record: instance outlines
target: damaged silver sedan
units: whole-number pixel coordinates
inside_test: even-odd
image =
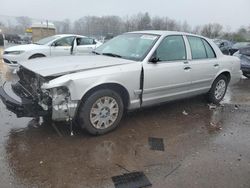
[[[207,94],[210,102],[219,103],[223,98],[225,94],[229,83],[233,84],[239,81],[241,75],[239,58],[234,57],[224,56],[216,45],[208,39],[200,36],[185,33],[162,31],[144,31],[123,34],[114,38],[96,49],[92,54],[81,56],[60,57],[37,59],[22,63],[17,73],[19,77],[19,81],[16,84],[6,83],[0,88],[0,97],[10,111],[14,112],[19,117],[39,117],[50,118],[54,121],[75,121],[91,134],[97,135],[106,133],[116,128],[120,121],[125,110],[132,110],[169,101],[201,94]]]

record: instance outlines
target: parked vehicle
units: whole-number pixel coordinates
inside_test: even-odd
[[[14,68],[18,67],[18,63],[22,61],[36,58],[54,56],[65,56],[73,54],[81,54],[90,52],[94,49],[102,44],[102,43],[91,38],[85,37],[85,36],[66,34],[62,34],[64,35],[56,35],[45,38],[36,42],[32,44],[21,45],[15,46],[8,48],[4,51],[3,56],[4,63],[6,63],[9,67]]]
[[[186,33],[163,31],[141,31],[128,33],[118,36],[103,44],[94,51],[92,55],[49,58],[36,59],[28,62],[21,62],[21,67],[17,73],[20,79],[18,83],[14,84],[6,83],[0,88],[0,95],[7,108],[21,117],[27,116],[32,117],[42,116],[45,117],[49,116],[55,121],[75,121],[90,133],[94,135],[104,134],[116,128],[120,121],[125,110],[132,110],[169,101],[201,94],[207,94],[210,102],[219,103],[223,98],[226,92],[229,82],[233,84],[239,81],[241,75],[239,58],[231,56],[224,56],[214,42],[206,38],[199,36]]]
[[[15,34],[5,34],[5,38],[8,42],[9,43],[21,44],[21,37],[19,35]]]
[[[219,47],[223,54],[228,55],[230,55],[230,50],[232,49],[233,43],[229,41],[220,39],[214,39],[215,44]]]
[[[250,46],[248,47],[242,48],[233,55],[236,56],[240,58],[241,62],[241,69],[243,73],[244,76],[248,78],[250,78]]]
[[[0,33],[0,46],[4,46],[4,35]]]
[[[235,43],[230,50],[230,55],[232,55],[240,49],[246,47],[250,46],[250,42],[237,42],[239,43]]]

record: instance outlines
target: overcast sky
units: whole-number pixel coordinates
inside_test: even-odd
[[[142,12],[148,12],[152,16],[168,16],[169,18],[173,18],[178,21],[186,21],[192,26],[205,24],[211,22],[218,22],[226,27],[229,26],[233,31],[243,25],[248,26],[250,25],[250,0],[171,0],[122,0],[124,1],[116,0],[0,0],[0,15],[17,16],[28,16],[33,18],[55,20],[62,20],[68,18],[74,20],[87,15],[93,15],[97,16],[108,15],[117,15],[122,17],[128,15],[133,15]]]

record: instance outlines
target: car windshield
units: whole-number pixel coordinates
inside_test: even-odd
[[[47,37],[40,40],[34,43],[34,44],[43,45],[47,44],[52,41],[60,37],[55,35],[53,36]]]
[[[116,37],[105,43],[99,47],[93,52],[95,53],[114,57],[127,59],[136,61],[140,61],[143,60],[149,51],[155,43],[159,37],[158,35],[145,34],[133,33],[127,33],[129,34],[124,34]]]

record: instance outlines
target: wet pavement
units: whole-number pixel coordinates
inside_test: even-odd
[[[56,124],[57,132],[50,124],[36,123],[29,118],[17,119],[15,115],[5,109],[4,105],[0,102],[0,187],[8,188],[17,187],[54,187],[58,188],[107,187],[114,187],[111,177],[130,172],[143,171],[155,188],[180,188],[184,187],[205,188],[216,187],[221,188],[250,187],[250,80],[242,79],[238,85],[230,87],[221,106],[214,108],[208,105],[203,95],[194,98],[182,100],[126,114],[121,122],[120,127],[113,132],[103,136],[95,137],[89,135],[79,129],[74,128],[74,136],[70,136],[68,124]],[[164,151],[157,151],[151,150],[148,142],[150,137],[163,138]],[[6,80],[16,79],[1,62],[0,64],[0,83]]]

